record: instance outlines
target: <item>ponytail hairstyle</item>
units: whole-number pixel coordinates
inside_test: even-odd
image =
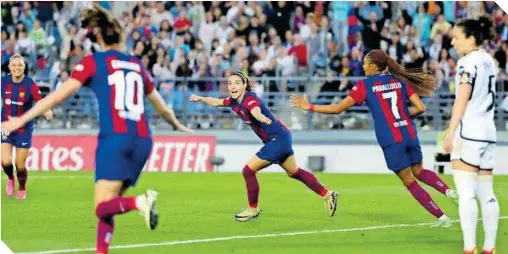
[[[417,94],[421,96],[431,96],[433,91],[437,90],[437,83],[435,77],[430,73],[426,72],[421,69],[407,69],[399,64],[382,50],[371,50],[366,56],[372,64],[377,65],[377,71],[382,72],[388,71],[388,72],[396,77],[401,80],[416,91]]]
[[[486,41],[495,39],[496,34],[492,20],[486,17],[481,17],[477,20],[473,19],[468,19],[459,21],[456,25],[458,27],[462,27],[465,35],[465,38],[469,38],[471,36],[475,37],[475,42],[476,46],[481,46]]]
[[[91,42],[96,42],[96,36],[97,32],[100,34],[105,44],[108,45],[120,43],[123,35],[123,28],[119,21],[115,18],[96,2],[94,2],[91,8],[83,9],[81,13],[81,27],[89,30],[90,32],[86,35],[93,41]]]
[[[246,76],[243,72],[239,71],[230,75],[230,77],[233,76],[237,76],[241,78],[243,83],[247,85],[246,87],[246,91],[251,92],[254,90],[254,85],[251,81],[248,76]]]

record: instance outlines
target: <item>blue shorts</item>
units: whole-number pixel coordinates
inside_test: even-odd
[[[382,148],[384,153],[385,158],[388,168],[392,171],[397,172],[404,169],[417,164],[421,162],[423,158],[420,145],[418,138],[411,140],[406,140],[401,143],[395,143]]]
[[[256,154],[259,158],[270,162],[274,164],[278,164],[283,163],[286,159],[294,154],[292,147],[292,138],[290,134],[283,133],[282,134],[270,139]]]
[[[22,148],[29,149],[31,146],[32,135],[32,131],[25,131],[24,133],[12,132],[5,136],[3,132],[2,135],[1,143],[8,143],[12,145],[17,148]]]
[[[110,135],[108,136],[99,138],[96,153],[96,160],[95,181],[101,180],[120,181],[124,181],[125,187],[133,186],[135,185],[151,152],[152,146],[152,138],[140,138],[136,136],[126,135]]]

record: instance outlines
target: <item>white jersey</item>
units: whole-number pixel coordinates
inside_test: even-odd
[[[493,59],[485,50],[481,49],[470,52],[468,55],[461,57],[457,64],[457,70],[455,80],[455,93],[457,95],[460,84],[466,83],[472,85],[472,92],[465,111],[457,130],[462,138],[475,141],[492,142],[496,142],[496,129],[494,121],[496,79],[498,71]]]

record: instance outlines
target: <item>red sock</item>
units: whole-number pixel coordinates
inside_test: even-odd
[[[249,207],[253,208],[257,208],[258,202],[259,190],[260,190],[258,182],[256,175],[256,172],[252,170],[246,165],[243,169],[243,174],[246,185],[249,204]]]
[[[298,180],[305,184],[308,188],[314,191],[314,192],[322,197],[326,196],[326,195],[328,191],[317,179],[313,174],[309,172],[299,168],[297,172],[294,174],[290,176],[290,177]]]
[[[100,219],[107,219],[117,214],[120,214],[128,212],[132,210],[136,210],[136,197],[117,197],[111,200],[102,202],[97,206],[96,211],[96,216]]]
[[[446,190],[450,189],[449,188],[442,180],[437,174],[430,170],[423,169],[418,176],[416,176],[418,180],[419,180],[434,188],[440,192],[444,194],[446,194]]]
[[[428,211],[437,218],[440,218],[443,214],[443,213],[436,203],[434,202],[429,194],[415,181],[414,181],[409,185],[408,184],[407,188],[415,199]]]
[[[96,249],[96,254],[107,254],[109,250],[109,246],[111,242],[112,237],[114,230],[114,221],[113,217],[111,217],[107,219],[99,219],[97,227]]]
[[[2,164],[2,166],[3,170],[9,179],[12,180],[14,177],[13,171],[13,167],[12,163],[11,165],[6,165]]]
[[[27,170],[25,169],[17,169],[17,175],[19,186],[19,190],[26,190],[26,184],[28,176]]]

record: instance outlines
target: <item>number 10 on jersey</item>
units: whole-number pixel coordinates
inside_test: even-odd
[[[108,76],[108,84],[115,87],[114,109],[117,109],[121,118],[128,119],[135,121],[139,121],[144,111],[143,97],[144,98],[143,80],[140,74],[133,71],[129,71],[125,74],[124,70],[117,70]]]

